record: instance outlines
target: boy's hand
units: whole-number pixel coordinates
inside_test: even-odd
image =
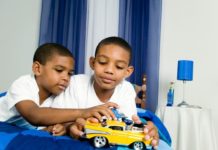
[[[60,124],[57,124],[53,126],[52,131],[51,130],[52,135],[57,136],[65,135],[66,133],[66,129],[64,125]]]
[[[85,123],[85,119],[83,118],[78,118],[74,123],[70,125],[68,131],[70,136],[76,139],[77,139],[83,135],[84,134],[83,130]]]
[[[106,116],[108,118],[116,119],[115,115],[114,114],[110,108],[112,107],[117,108],[118,108],[118,105],[112,102],[107,102],[107,103],[100,105],[92,107],[91,108],[85,109],[81,117],[86,119],[91,117],[95,117],[96,118],[100,121],[102,117],[102,116]]]
[[[83,136],[84,134],[83,130],[86,122],[87,121],[83,118],[78,118],[74,123],[70,125],[69,129],[69,133],[71,137],[76,138],[76,139]],[[87,119],[90,120],[92,122],[97,122],[99,121],[95,118],[91,118]]]
[[[148,140],[151,138],[152,138],[152,142],[151,143],[154,149],[157,149],[158,147],[159,140],[159,136],[158,131],[156,127],[153,123],[154,122],[148,121],[147,120],[147,125],[145,125],[144,132],[146,134],[145,139]],[[132,118],[132,120],[136,123],[141,123],[141,122],[140,118],[136,115],[135,114]]]

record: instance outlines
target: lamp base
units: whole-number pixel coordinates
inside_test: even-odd
[[[202,109],[202,107],[197,105],[190,105],[191,108]]]
[[[176,106],[180,107],[189,108],[187,107],[192,108],[202,109],[202,107],[195,105],[190,105],[184,101],[183,101]]]
[[[184,101],[183,101],[176,106],[180,107],[190,107],[190,105]]]

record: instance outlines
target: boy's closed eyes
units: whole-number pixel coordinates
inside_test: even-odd
[[[61,73],[67,70],[66,69],[64,66],[58,66],[60,65],[56,66],[55,65],[54,69],[56,72]],[[70,70],[68,73],[69,76],[72,76],[74,74],[74,70]]]
[[[115,62],[113,62],[115,67],[117,68],[115,69],[122,70],[128,67],[127,63],[125,61],[121,60],[115,60]],[[110,62],[111,64],[111,62],[110,58],[109,58],[105,56],[98,56],[96,59],[97,63],[99,63],[101,65],[108,65]]]

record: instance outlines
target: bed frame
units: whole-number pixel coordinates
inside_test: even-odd
[[[147,78],[145,74],[143,74],[142,79],[142,84],[141,86],[136,84],[134,84],[134,87],[137,95],[136,96],[135,102],[136,102],[137,107],[145,109],[146,105],[146,97],[147,99],[146,92],[146,84]]]

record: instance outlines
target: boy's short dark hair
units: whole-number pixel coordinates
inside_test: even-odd
[[[127,42],[123,39],[119,37],[114,36],[106,38],[101,41],[100,42],[97,46],[95,52],[95,58],[98,53],[99,49],[103,46],[111,44],[114,44],[119,46],[126,50],[129,54],[130,58],[129,57],[129,62],[131,62],[132,53],[132,49],[128,42]]]
[[[44,44],[43,44],[36,49],[33,59],[33,62],[38,61],[40,64],[45,65],[48,60],[55,54],[57,54],[61,56],[73,57],[71,58],[74,59],[74,57],[72,53],[65,47],[59,44],[55,43],[46,43]]]

